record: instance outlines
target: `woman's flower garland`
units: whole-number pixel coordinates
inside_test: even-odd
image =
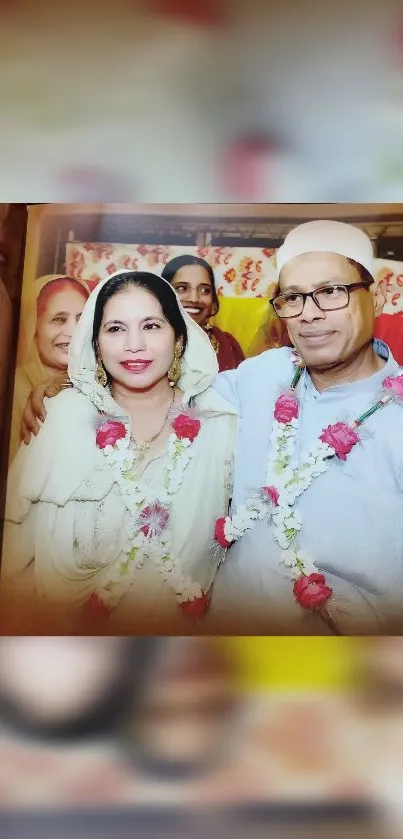
[[[329,619],[324,607],[332,594],[332,589],[328,586],[324,575],[318,571],[314,560],[297,546],[297,537],[303,523],[301,515],[294,507],[296,500],[311,484],[314,479],[325,472],[334,458],[345,461],[353,448],[360,440],[358,429],[373,414],[392,400],[403,401],[403,375],[386,378],[382,384],[385,393],[371,408],[350,424],[339,422],[328,426],[314,443],[302,463],[293,466],[298,435],[300,406],[295,391],[304,367],[298,359],[294,362],[297,367],[288,392],[279,396],[275,405],[266,479],[268,483],[237,509],[234,515],[216,520],[215,539],[222,547],[227,548],[264,518],[272,520],[274,537],[282,550],[281,561],[290,570],[295,598],[302,608],[320,610]]]
[[[112,571],[108,582],[94,591],[84,605],[84,615],[93,618],[104,618],[117,605],[137,569],[141,567],[146,559],[152,560],[166,581],[175,592],[178,603],[187,617],[200,619],[208,608],[209,598],[199,585],[183,574],[172,554],[172,537],[170,526],[172,497],[177,493],[182,484],[186,469],[193,456],[192,445],[200,431],[201,421],[190,413],[179,413],[171,424],[172,430],[168,443],[168,464],[165,470],[163,484],[157,496],[149,499],[145,490],[140,487],[134,468],[137,455],[130,449],[130,440],[125,424],[115,421],[106,421],[96,430],[96,443],[115,473],[125,505],[129,514],[128,537],[125,546],[126,557]]]

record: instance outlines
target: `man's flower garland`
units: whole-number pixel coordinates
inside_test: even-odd
[[[297,359],[294,363],[297,367],[288,392],[279,396],[275,404],[266,479],[268,483],[237,509],[234,514],[217,520],[215,530],[215,540],[226,549],[260,521],[270,519],[274,527],[274,537],[282,550],[281,561],[290,570],[295,598],[302,608],[320,610],[338,632],[324,606],[333,593],[327,584],[324,575],[318,571],[314,560],[297,546],[297,536],[303,524],[301,515],[294,507],[296,499],[311,485],[313,479],[326,472],[334,458],[345,461],[356,444],[360,442],[359,428],[373,414],[393,400],[403,403],[403,375],[385,378],[382,384],[384,395],[367,411],[351,423],[338,422],[327,427],[312,446],[302,463],[293,466],[298,435],[300,406],[295,390],[304,368],[302,362]]]
[[[128,536],[125,546],[126,557],[113,569],[107,582],[93,592],[84,605],[84,615],[93,618],[105,618],[126,592],[136,569],[140,568],[147,558],[153,561],[164,578],[174,591],[179,605],[188,618],[202,618],[209,605],[208,596],[199,585],[183,574],[171,551],[172,535],[170,529],[171,505],[172,499],[182,484],[186,469],[193,456],[192,444],[199,434],[202,422],[190,412],[177,414],[171,425],[172,431],[168,443],[168,464],[165,471],[163,484],[156,497],[148,498],[146,492],[139,485],[135,470],[136,453],[130,448],[130,438],[126,427],[122,422],[106,421],[96,430],[96,443],[113,470],[129,515]]]

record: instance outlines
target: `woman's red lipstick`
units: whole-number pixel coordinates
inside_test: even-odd
[[[152,362],[151,360],[138,359],[136,360],[127,360],[120,363],[123,368],[129,372],[135,373],[139,373],[143,372],[148,369]]]

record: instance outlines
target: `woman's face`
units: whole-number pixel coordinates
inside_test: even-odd
[[[178,295],[182,305],[195,322],[202,327],[206,325],[210,317],[216,314],[216,310],[213,309],[214,303],[212,287],[210,277],[206,269],[198,265],[184,266],[177,271],[172,282],[172,285]]]
[[[68,354],[71,339],[84,307],[86,300],[85,294],[72,287],[68,287],[57,292],[48,300],[46,307],[37,320],[36,333],[36,340],[38,352],[42,362],[45,366],[59,370],[67,370]]]
[[[174,357],[175,347],[175,332],[165,317],[161,306],[156,297],[144,288],[132,286],[117,293],[107,301],[104,310],[98,340],[99,351],[102,361],[114,384],[124,391],[146,390],[152,387],[165,377]]]

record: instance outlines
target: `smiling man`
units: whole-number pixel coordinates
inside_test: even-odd
[[[277,254],[278,286],[271,304],[285,323],[294,347],[271,350],[218,377],[216,387],[239,408],[241,423],[235,458],[235,482],[231,517],[218,523],[216,534],[219,541],[232,544],[216,586],[214,604],[216,627],[227,633],[236,623],[238,632],[254,634],[352,634],[403,633],[403,374],[386,345],[373,339],[374,311],[370,287],[373,282],[373,256],[371,243],[365,233],[351,225],[333,221],[316,221],[302,224],[289,233]]]

